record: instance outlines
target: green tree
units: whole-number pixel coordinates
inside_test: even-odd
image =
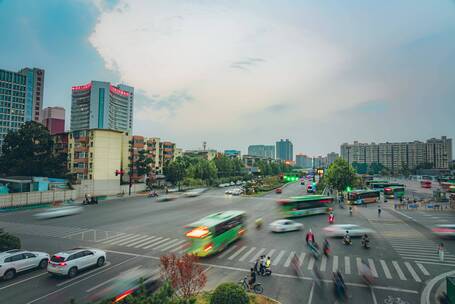
[[[136,171],[137,175],[142,176],[147,176],[149,175],[151,171],[151,167],[152,159],[148,157],[148,151],[143,150],[139,150],[137,159],[135,162]]]
[[[225,156],[220,156],[222,157],[216,158],[212,161],[216,165],[218,177],[228,177],[233,176],[234,170],[234,165],[233,161],[229,158]]]
[[[3,229],[0,229],[0,252],[1,252],[13,249],[20,249],[21,247],[21,242],[19,238],[3,231]]]
[[[214,291],[210,300],[210,304],[227,304],[225,303],[234,304],[248,304],[249,300],[248,296],[246,292],[242,287],[237,284],[233,283],[223,283],[218,286]]]
[[[4,175],[27,176],[39,176],[66,177],[67,173],[66,160],[66,155],[53,155],[53,142],[48,130],[43,125],[32,121],[24,123],[18,131],[10,131],[5,137],[0,158],[0,170]]]
[[[337,158],[329,167],[324,175],[325,181],[330,187],[339,191],[343,191],[349,186],[351,187],[355,185],[356,181],[356,175],[355,171],[352,166],[349,165],[349,163],[341,158]]]
[[[360,163],[354,162],[353,161],[352,166],[356,171],[359,174],[366,174],[368,170],[368,164],[364,163]]]
[[[166,163],[164,169],[164,173],[166,177],[166,179],[172,183],[180,186],[180,182],[185,178],[186,170],[185,163],[181,158],[177,158],[177,160]]]

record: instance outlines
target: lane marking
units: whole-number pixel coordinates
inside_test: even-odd
[[[111,263],[110,261],[106,261],[104,265],[102,267],[98,268],[91,269],[90,271],[85,272],[81,273],[75,277],[70,279],[68,279],[60,283],[56,284],[57,287],[63,286],[72,282],[80,278],[82,278],[95,272],[100,269],[103,269],[111,265]],[[83,271],[82,269],[81,271]],[[79,274],[79,271],[78,272]]]
[[[180,245],[186,241],[187,240],[177,240],[179,241],[171,245],[165,247],[160,250],[165,251],[175,247],[179,248]]]
[[[396,261],[392,261],[392,263],[396,270],[400,279],[403,280],[407,280],[399,265]]]
[[[377,300],[374,292],[374,288],[370,288],[371,296],[372,296],[373,304],[377,304]]]
[[[98,288],[103,286],[113,281],[118,279],[118,277],[111,277],[113,278],[109,279],[108,280],[101,283],[91,288],[86,290],[86,293],[89,293],[96,289],[98,289]]]
[[[88,279],[99,274],[116,267],[121,265],[138,257],[133,257],[129,259],[128,259],[110,267],[102,270],[89,276],[87,276],[81,279],[56,290],[40,297],[33,300],[29,302],[27,302],[27,304],[31,304],[41,300],[48,297],[52,295],[60,292],[72,286]]]
[[[345,274],[351,274],[350,263],[350,258],[347,256],[345,256]]]
[[[20,281],[15,282],[5,286],[1,287],[0,290],[6,289],[13,286],[20,284],[24,282],[26,282],[33,279],[47,274],[46,270],[45,272],[39,274],[22,280]]]
[[[102,242],[113,239],[114,238],[120,236],[126,235],[126,233],[120,233],[106,237],[103,239],[98,240],[97,242]],[[109,232],[106,232],[106,235],[109,235]]]
[[[139,244],[133,247],[136,248],[141,248],[146,245],[157,242],[158,241],[164,238],[162,237],[157,237],[157,238],[149,240],[149,241],[142,242]]]
[[[303,252],[300,254],[299,261],[299,265],[297,266],[301,267],[304,261],[306,254],[307,253]]]
[[[233,245],[232,247],[226,250],[221,254],[218,257],[218,259],[222,259],[223,258],[230,253],[239,247],[238,245]]]
[[[313,282],[310,292],[308,300],[308,304],[311,304],[312,302],[313,295],[314,289],[314,287],[315,283]]]
[[[82,229],[82,230],[75,232],[63,235],[63,236],[60,237],[65,238],[70,238],[72,236],[81,234],[85,234],[85,232],[91,231],[95,231],[93,230]]]
[[[156,239],[156,236],[150,236],[152,237],[148,237],[139,241],[134,242],[126,245],[126,247],[131,247],[135,246],[139,244],[143,244],[148,242],[149,241]]]
[[[143,249],[153,248],[155,246],[164,242],[168,241],[171,238],[167,238],[163,239],[159,241],[153,243],[147,246],[143,247]]]
[[[455,264],[447,263],[441,263],[429,261],[427,260],[419,259],[419,257],[403,257],[403,259],[411,260],[417,263],[418,262],[424,264],[436,265],[449,266],[455,266]]]
[[[326,271],[327,257],[325,256],[323,256],[321,260],[320,271],[324,272]]]
[[[338,269],[338,256],[333,256],[332,272],[336,272]]]
[[[279,263],[283,256],[286,252],[285,250],[281,250],[277,257],[273,259],[275,260],[272,263],[272,265],[276,266]]]
[[[352,283],[346,282],[345,285],[350,286],[368,288],[372,288],[380,290],[384,290],[400,292],[416,294],[419,294],[419,291],[414,290],[404,289],[387,286],[369,286],[364,284],[356,283]],[[241,268],[229,266],[220,265],[205,263],[197,263],[203,266],[216,268],[230,270],[238,271],[248,273],[250,272],[250,269]],[[112,250],[104,250],[104,251],[112,253],[130,256],[146,258],[156,260],[160,260],[160,257],[152,256],[148,255],[125,252]],[[298,279],[308,280],[312,281],[315,279],[312,277],[299,277],[294,275],[282,274],[273,272],[273,275],[278,277]],[[321,280],[324,282],[329,283],[333,283],[333,280]],[[301,257],[304,256],[302,252]]]
[[[266,255],[266,257],[268,257],[272,258],[273,255],[276,250],[275,249],[271,249]]]
[[[141,236],[131,239],[118,243],[117,246],[125,246],[125,245],[133,243],[139,240],[142,240],[148,237],[147,235],[141,235]]]
[[[311,257],[307,267],[309,269],[307,270],[312,270],[314,266],[315,260],[313,257]]]
[[[171,247],[176,243],[182,240],[176,239],[172,239],[167,242],[165,242],[154,248],[154,250],[157,250],[164,251],[162,250],[170,245],[171,245]]]
[[[362,261],[360,257],[357,257],[356,259],[357,269],[358,275],[361,275],[361,271],[360,273]]]
[[[263,248],[257,252],[249,262],[251,262],[249,263],[256,262],[254,261],[261,256],[259,255],[262,255],[264,251],[265,253],[266,248]]]
[[[389,269],[385,261],[381,259],[380,262],[381,265],[383,269],[385,275],[387,279],[392,279],[392,277]]]
[[[243,246],[227,259],[231,260],[233,259],[237,256],[248,247],[244,246]],[[255,248],[256,247],[253,247],[253,251]]]
[[[121,236],[120,237],[111,239],[107,241],[102,241],[103,244],[110,244],[120,242],[122,241],[136,236],[137,235],[128,234],[127,235]]]
[[[404,262],[404,263],[408,270],[409,271],[416,282],[421,282],[421,279],[420,278],[412,267],[410,263],[408,262]]]
[[[421,263],[416,263],[417,265],[424,275],[429,276],[430,274],[426,269]]]
[[[293,251],[291,251],[283,266],[285,267],[289,267],[293,257],[295,254],[295,252]]]
[[[378,276],[378,275],[375,264],[374,265],[374,260],[370,258],[368,258],[369,268],[370,266],[371,271],[373,276],[377,278]]]

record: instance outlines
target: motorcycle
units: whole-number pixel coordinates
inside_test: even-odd
[[[98,200],[96,198],[92,197],[93,198],[87,199],[88,198],[84,199],[84,200],[82,204],[85,205],[98,204]]]
[[[271,276],[272,272],[270,268],[264,268],[261,274],[261,276]]]
[[[328,220],[329,224],[333,224],[334,222],[334,216],[333,215],[329,215]]]
[[[158,193],[155,191],[151,191],[148,195],[148,197],[158,197]]]
[[[369,240],[362,240],[361,242],[361,246],[366,249],[369,249],[370,247]]]
[[[258,230],[262,228],[263,221],[262,218],[257,218],[259,219],[256,219],[255,224],[257,230],[258,228]]]
[[[351,245],[352,243],[352,241],[350,237],[344,237],[343,240],[343,244],[346,245]]]

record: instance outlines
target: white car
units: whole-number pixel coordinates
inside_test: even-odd
[[[200,195],[206,191],[207,191],[207,188],[196,188],[198,189],[194,189],[186,191],[184,194],[185,197],[196,197]]]
[[[338,224],[336,225],[331,225],[324,228],[323,229],[326,235],[330,237],[343,237],[346,233],[346,231],[349,231],[349,235],[352,237],[359,237],[365,234],[373,234],[374,232],[373,230],[356,225],[352,224]]]
[[[292,220],[283,219],[281,220],[277,220],[273,222],[269,225],[271,231],[274,232],[281,232],[294,231],[303,229],[303,224],[296,222]]]
[[[17,249],[0,252],[0,276],[5,280],[9,280],[14,278],[17,273],[28,270],[37,268],[46,269],[49,259],[49,254],[42,252],[29,251]]]
[[[61,206],[63,207],[59,207],[51,208],[47,209],[43,212],[38,213],[34,215],[35,218],[40,219],[45,219],[61,217],[73,215],[81,213],[83,211],[83,207],[79,206]]]
[[[440,224],[442,225],[438,225],[432,229],[433,233],[440,237],[452,238],[455,237],[455,224]]]
[[[47,269],[48,273],[54,275],[67,276],[71,278],[76,276],[78,272],[92,266],[96,266],[100,267],[103,266],[106,260],[106,254],[104,251],[97,249],[77,248],[66,251],[57,253],[53,255],[50,259]]]

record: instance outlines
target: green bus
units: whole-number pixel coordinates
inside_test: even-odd
[[[367,186],[371,186],[369,185],[372,184],[376,183],[376,184],[380,183],[384,184],[385,183],[389,183],[389,181],[385,180],[371,179],[373,180],[367,180],[366,183]]]
[[[357,202],[360,198],[364,203],[375,203],[379,201],[380,197],[380,190],[353,190],[347,193],[347,203],[350,204],[357,204]]]
[[[387,186],[389,187],[385,187],[383,191],[384,191],[384,195],[385,197],[391,199],[395,199],[393,198],[399,199],[403,197],[405,192],[405,187],[403,186]]]
[[[280,210],[282,214],[285,218],[298,217],[316,214],[327,213],[333,210],[333,198],[328,196],[318,195],[308,195],[304,196],[291,197],[286,199],[279,200],[278,203]]]
[[[190,246],[187,252],[196,256],[203,257],[214,254],[223,250],[231,243],[243,236],[246,231],[246,226],[245,222],[246,214],[244,211],[230,210],[211,214],[201,219],[184,227],[189,229],[185,236],[190,239]]]

